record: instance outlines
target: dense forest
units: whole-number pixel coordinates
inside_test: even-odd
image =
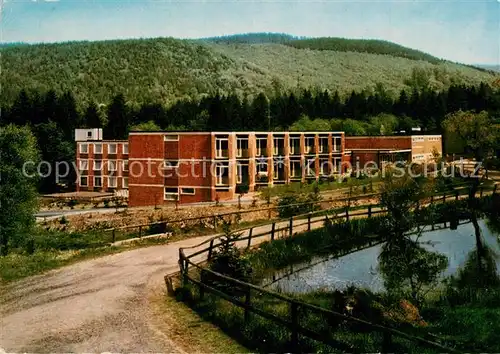
[[[426,54],[385,41],[365,41],[328,38],[306,39],[280,34],[251,34],[200,40],[181,40],[170,38],[141,39],[26,45],[11,45],[2,47],[1,104],[12,104],[22,88],[28,92],[46,92],[52,89],[59,95],[70,90],[81,110],[91,102],[104,106],[115,96],[121,92],[125,95],[129,104],[137,107],[145,103],[159,103],[169,106],[178,100],[189,99],[197,100],[217,93],[221,95],[237,95],[241,100],[245,95],[252,99],[262,92],[269,98],[279,92],[293,92],[298,96],[304,88],[333,92],[338,91],[341,98],[346,99],[353,91],[374,90],[377,84],[382,84],[394,99],[402,89],[411,90],[421,82],[411,79],[416,74],[432,90],[445,90],[451,85],[477,85],[481,82],[491,83],[499,77],[489,72],[475,68],[439,60]]]
[[[57,161],[74,161],[74,129],[80,127],[103,127],[105,139],[125,139],[130,130],[191,130],[196,131],[219,130],[340,130],[349,135],[373,135],[405,133],[418,126],[426,133],[442,133],[441,124],[446,114],[460,110],[488,111],[494,117],[500,118],[500,101],[499,76],[487,71],[438,60],[425,54],[387,42],[328,39],[305,39],[286,35],[266,33],[195,40],[179,40],[170,38],[29,45],[23,44],[2,46],[2,95],[0,99],[2,114],[0,125],[29,126],[36,137],[42,158],[54,167]],[[43,178],[39,187],[40,192],[54,192],[58,187],[54,178]]]
[[[326,130],[345,131],[347,135],[383,135],[403,133],[410,133],[412,128],[419,127],[426,133],[442,133],[442,122],[446,114],[460,110],[488,111],[492,117],[500,118],[500,90],[483,83],[478,86],[453,85],[447,90],[439,92],[426,88],[401,91],[395,100],[380,83],[373,91],[352,92],[344,100],[338,92],[303,90],[298,94],[292,92],[276,94],[268,97],[262,92],[254,98],[215,94],[198,100],[190,99],[179,100],[169,107],[157,102],[138,105],[129,104],[124,94],[117,94],[105,106],[90,102],[83,109],[79,108],[71,91],[59,95],[53,90],[38,93],[21,90],[12,105],[3,105],[1,125],[13,124],[21,126],[29,125],[37,138],[43,161],[48,161],[54,166],[57,161],[74,161],[74,129],[80,127],[103,127],[105,139],[126,139],[129,130],[184,130],[203,131],[296,130]],[[57,189],[54,179],[42,179],[40,190],[47,193]]]

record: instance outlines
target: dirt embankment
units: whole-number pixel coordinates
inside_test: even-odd
[[[262,204],[253,206],[250,204],[243,204],[240,210],[236,204],[230,204],[217,206],[213,205],[207,206],[197,206],[176,208],[171,206],[165,207],[134,208],[108,213],[90,212],[82,214],[68,215],[55,219],[40,222],[40,225],[46,229],[55,230],[76,231],[100,230],[118,227],[137,225],[142,225],[159,221],[172,221],[190,219],[196,219],[182,222],[175,222],[170,226],[182,228],[187,226],[208,229],[214,228],[214,215],[234,213],[240,212],[240,223],[254,222],[260,220],[267,220],[278,217],[277,211],[274,209],[270,211],[266,210],[267,204]],[[325,199],[319,204],[322,210],[347,206],[346,201],[335,201],[334,198]],[[379,200],[372,198],[368,198],[361,200],[355,200],[350,202],[350,207],[354,206],[368,204],[376,204]],[[275,203],[270,205],[275,208]],[[202,219],[197,219],[196,218],[206,217]]]

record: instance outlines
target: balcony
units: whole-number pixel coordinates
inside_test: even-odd
[[[219,159],[225,159],[229,158],[229,151],[226,149],[217,149],[216,152],[216,158]]]
[[[268,146],[267,141],[267,137],[257,137],[256,140],[256,156],[259,157],[266,157],[268,156],[268,152],[267,150]]]
[[[227,176],[217,176],[216,179],[216,185],[217,187],[222,186],[228,186],[229,184],[229,177]]]
[[[305,138],[305,154],[316,154],[315,139],[313,136],[310,136]]]
[[[225,159],[229,158],[229,150],[228,152],[229,146],[228,141],[228,137],[224,135],[225,136],[222,136],[216,137],[215,142],[215,157],[219,159]]]
[[[248,158],[249,156],[249,145],[248,136],[244,135],[238,135],[236,139],[236,157],[239,158]]]
[[[249,152],[248,148],[244,148],[246,149],[237,149],[236,152],[236,157],[239,158],[248,158],[249,156]]]

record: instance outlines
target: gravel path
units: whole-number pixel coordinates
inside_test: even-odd
[[[0,296],[0,351],[19,352],[180,352],[166,336],[152,326],[152,317],[148,304],[148,294],[165,286],[163,276],[168,273],[178,270],[178,249],[195,245],[211,237],[203,236],[160,246],[153,246],[81,262],[7,285],[2,290]],[[270,224],[254,228],[254,235],[270,230]],[[305,230],[307,226],[294,227],[294,232]],[[277,228],[286,226],[288,222],[278,223]],[[313,227],[320,227],[323,222],[317,222]],[[323,218],[312,218],[318,220]]]

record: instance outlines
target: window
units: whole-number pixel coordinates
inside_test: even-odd
[[[102,144],[98,143],[100,144],[94,144],[94,154],[102,154]]]
[[[335,152],[340,152],[341,150],[341,137],[332,137],[332,151]]]
[[[336,158],[335,160],[334,158],[333,165],[333,170],[334,168],[333,172],[336,173],[340,173],[341,171],[341,160],[340,158]]]
[[[82,154],[87,154],[88,152],[88,144],[86,143],[83,143],[79,144],[79,152]]]
[[[176,187],[165,187],[164,192],[164,199],[166,200],[177,201],[178,199],[178,188]]]
[[[259,156],[266,156],[267,148],[267,138],[257,138],[256,143],[256,155]]]
[[[243,165],[239,164],[237,166],[237,179],[236,183],[240,184],[241,182],[242,184],[242,166]]]
[[[116,171],[117,169],[117,164],[115,160],[109,160],[108,163],[108,171]]]
[[[228,157],[228,139],[226,138],[217,138],[216,141],[216,156],[217,158],[221,158]]]
[[[247,157],[248,143],[248,139],[246,138],[237,138],[237,152],[236,156],[239,157]]]
[[[319,142],[319,152],[322,153],[328,153],[329,150],[328,145],[328,137],[320,137]]]
[[[79,170],[84,171],[84,170],[88,170],[88,160],[79,160]]]
[[[108,144],[108,154],[116,154],[117,152],[117,144],[115,143],[111,144]]]
[[[307,160],[306,165],[306,176],[310,176],[308,177],[315,176],[316,174],[316,167],[315,162],[316,164],[316,160],[315,158],[311,158]]]
[[[128,169],[129,161],[127,160],[123,160],[122,163],[122,171],[128,171]]]
[[[115,177],[108,177],[108,187],[111,188],[116,188],[117,186],[117,178]]]
[[[178,141],[179,139],[179,135],[177,134],[166,134],[164,137],[164,141]]]
[[[167,168],[177,168],[179,165],[179,161],[177,160],[165,160],[164,163],[164,167]]]
[[[229,173],[229,167],[226,165],[217,165],[216,168],[216,185],[225,185],[229,183],[228,179]]]
[[[123,177],[122,182],[122,186],[124,189],[128,189],[128,177]]]
[[[102,170],[102,161],[100,160],[94,160],[94,164],[93,169],[94,171],[98,171]]]
[[[195,195],[195,188],[181,188],[181,194],[186,195]]]
[[[307,137],[305,138],[306,148],[306,153],[315,153],[315,137]]]
[[[329,161],[326,159],[321,159],[319,160],[320,174],[322,176],[324,176],[329,174]]]
[[[128,148],[128,146],[129,148],[128,143],[124,143],[122,146],[122,153],[124,154],[128,154],[129,152]]]
[[[87,138],[92,138],[92,131],[88,131],[87,134]]]
[[[301,161],[290,161],[290,177],[293,178],[301,178],[302,174],[301,169]]]
[[[80,186],[86,186],[84,187],[88,186],[88,177],[86,176],[81,176],[80,179]]]
[[[102,187],[102,177],[94,177],[94,187]]]
[[[268,170],[268,167],[267,162],[261,162],[263,161],[256,163],[257,173],[260,174],[267,174]]]
[[[290,153],[293,154],[300,154],[300,137],[290,137]]]

